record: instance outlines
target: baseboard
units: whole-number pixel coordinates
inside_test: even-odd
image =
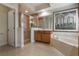
[[[0,47],[7,45],[7,43],[0,43]]]

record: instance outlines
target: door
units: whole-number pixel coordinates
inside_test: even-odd
[[[48,43],[50,43],[50,32],[48,31],[43,31],[42,36],[42,41]]]
[[[24,20],[24,42],[25,44],[30,41],[30,23],[29,22],[30,20],[28,15],[24,15],[25,19]]]
[[[35,40],[38,41],[42,41],[42,36],[41,31],[35,31]]]
[[[15,45],[15,14],[13,10],[12,10],[8,12],[8,43],[9,45],[14,47]]]

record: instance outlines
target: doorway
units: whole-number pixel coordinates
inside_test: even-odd
[[[25,44],[29,42],[30,42],[30,21],[29,23],[30,19],[29,15],[25,15],[24,28],[24,44]]]
[[[12,9],[8,7],[1,4],[0,5],[0,47],[8,45],[9,46],[15,47],[15,11]]]

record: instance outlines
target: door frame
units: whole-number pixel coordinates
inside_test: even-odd
[[[15,10],[13,9],[11,10],[10,10],[7,12],[12,11],[13,11],[14,19],[14,46],[11,47],[15,47],[16,43],[15,42]],[[7,43],[9,46],[8,42],[9,44],[8,38],[9,34],[8,33],[9,29],[8,28],[8,16],[7,17]],[[7,14],[8,15],[8,12]],[[10,44],[10,46],[11,46],[11,45]]]

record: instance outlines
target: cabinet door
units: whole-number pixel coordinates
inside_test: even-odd
[[[35,40],[37,41],[41,41],[41,32],[39,31],[35,31]]]
[[[42,37],[42,41],[45,42],[50,43],[50,32],[43,32]]]

